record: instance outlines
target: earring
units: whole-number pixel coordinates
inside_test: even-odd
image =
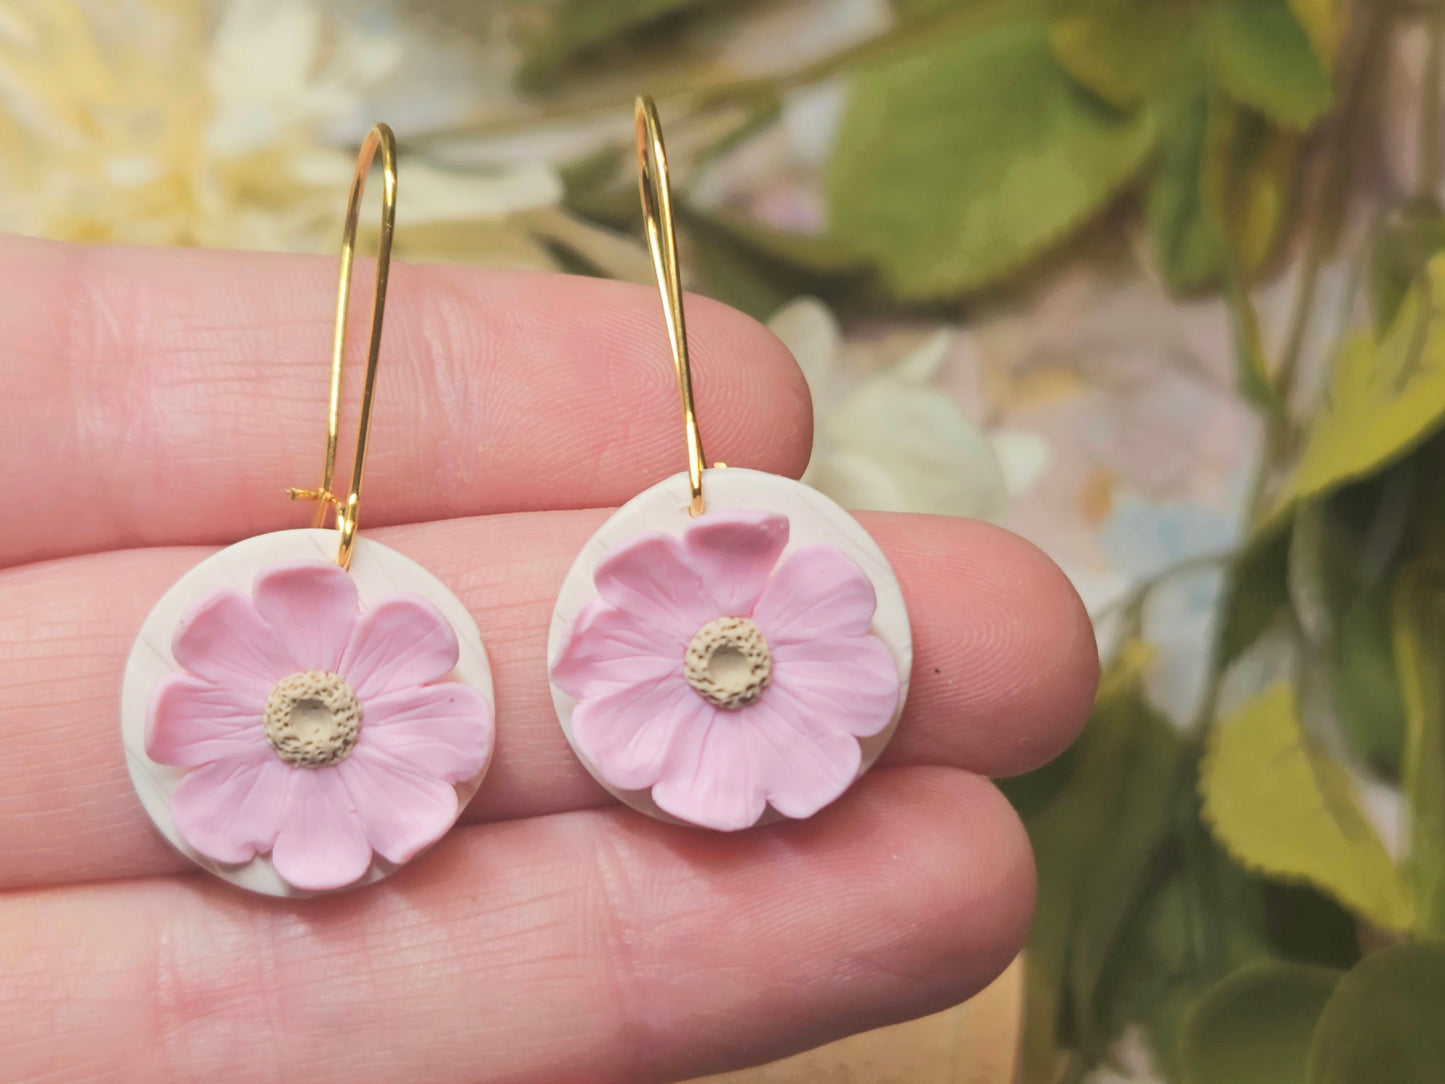
[[[877,759],[901,716],[911,664],[911,636],[905,600],[885,556],[857,521],[832,501],[799,482],[772,474],[705,462],[694,407],[664,144],[654,104],[643,96],[635,109],[639,180],[646,230],[658,281],[684,413],[688,469],[642,492],[615,513],[585,545],[565,578],[554,612],[549,643],[551,690],[561,725],[577,756],[600,783],[629,806],[659,818],[721,830],[737,830],[780,816],[806,818],[838,797]]]
[[[148,615],[128,660],[122,692],[122,730],[131,779],[150,818],[171,843],[200,867],[242,888],[279,897],[327,892],[383,878],[445,835],[480,784],[494,745],[493,696],[489,664],[478,630],[465,608],[436,578],[407,557],[358,535],[360,492],[378,360],[396,205],[396,151],[392,131],[381,123],[371,129],[360,151],[344,227],[331,365],[328,428],[321,484],[316,490],[289,490],[291,498],[318,502],[312,528],[280,531],[247,539],[216,553],[182,576]],[[380,148],[384,175],[383,207],[366,368],[350,490],[344,498],[333,495],[345,327],[360,200],[373,158]],[[337,533],[323,529],[330,509]]]

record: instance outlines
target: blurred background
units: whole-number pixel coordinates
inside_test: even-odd
[[[356,143],[374,119],[388,120],[404,145],[397,253],[407,259],[552,269],[648,282],[631,148],[633,95],[656,96],[667,133],[688,284],[768,322],[808,374],[819,424],[807,480],[849,507],[980,516],[1024,534],[1062,565],[1094,614],[1107,670],[1093,720],[1073,752],[1042,772],[1003,784],[1028,824],[1040,862],[1040,907],[1025,957],[967,1007],[724,1079],[735,1081],[1417,1083],[1445,1080],[1445,511],[1445,280],[1441,92],[1445,4],[1386,0],[0,0],[0,230],[65,240],[334,252]]]

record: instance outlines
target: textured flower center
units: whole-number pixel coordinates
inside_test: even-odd
[[[277,683],[268,696],[264,717],[266,737],[279,757],[294,767],[317,769],[337,764],[351,753],[358,739],[361,720],[361,706],[350,686],[338,674],[315,670],[293,674]]]
[[[711,704],[726,710],[737,710],[758,700],[771,679],[773,659],[765,637],[754,623],[745,618],[725,617],[713,620],[702,626],[692,637],[684,657],[684,676],[689,685]]]

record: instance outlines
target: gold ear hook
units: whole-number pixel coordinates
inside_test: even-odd
[[[683,408],[688,457],[688,470],[691,493],[690,514],[695,516],[703,512],[702,476],[705,461],[695,412],[683,309],[683,294],[677,255],[668,171],[661,128],[655,104],[650,96],[637,97],[635,104],[636,149],[639,172],[639,186],[646,231],[664,310]]]
[[[385,123],[373,125],[359,151],[343,232],[332,352],[327,437],[321,485],[318,490],[289,489],[290,499],[307,499],[319,502],[312,526],[324,527],[328,507],[334,509],[340,538],[336,561],[344,570],[349,567],[359,519],[359,499],[375,387],[393,237],[397,187],[395,135]],[[370,332],[350,490],[344,502],[333,494],[346,322],[359,213],[365,186],[378,146],[381,150],[384,185]]]

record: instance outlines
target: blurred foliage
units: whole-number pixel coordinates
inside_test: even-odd
[[[1270,962],[1245,967],[1220,982],[1201,998],[1194,1008],[1184,1037],[1186,1084],[1306,1084],[1310,1041],[1323,1010],[1339,982],[1338,971],[1287,962]]]
[[[1096,263],[1138,251],[1165,291],[1220,297],[1231,315],[1237,389],[1265,432],[1242,540],[1228,557],[1203,694],[1192,718],[1171,718],[1150,698],[1143,607],[1165,573],[1144,582],[1129,600],[1089,725],[1074,748],[1047,768],[1004,784],[1036,846],[1040,896],[1029,944],[1023,1082],[1074,1082],[1117,1059],[1121,1038],[1142,1037],[1154,1069],[1169,1081],[1420,1084],[1443,1079],[1445,976],[1445,213],[1440,206],[1445,5],[1385,0],[894,0],[873,33],[799,56],[776,48],[770,67],[741,67],[729,49],[745,33],[787,37],[776,5],[756,0],[499,0],[477,5],[427,0],[418,7],[467,8],[453,24],[485,42],[505,37],[519,55],[499,113],[432,137],[439,144],[603,118],[625,136],[563,160],[469,172],[427,160],[419,137],[408,170],[408,258],[476,258],[646,280],[651,270],[636,244],[637,198],[624,116],[637,89],[653,91],[667,120],[678,223],[688,267],[704,291],[762,318],[803,293],[854,313],[951,311],[1017,290],[1086,245]],[[330,245],[336,190],[351,161],[292,116],[292,93],[312,88],[316,116],[335,122],[366,80],[338,59],[368,54],[363,42],[329,43],[316,13],[298,10],[272,28],[263,52],[222,48],[257,36],[243,17],[207,51],[199,3],[176,0],[171,34],[98,64],[112,38],[88,35],[73,3],[46,1],[36,40],[69,42],[41,66],[24,35],[0,35],[0,126],[13,150],[15,199],[0,209],[5,227],[55,236],[166,243]],[[1298,385],[1306,328],[1320,325],[1316,285],[1326,260],[1342,261],[1341,228],[1391,33],[1407,20],[1428,24],[1417,187],[1367,208],[1368,235],[1356,270],[1369,318],[1340,322],[1317,401]],[[826,139],[790,129],[792,142],[813,142],[824,182],[814,229],[782,229],[693,182],[728,150],[781,124],[798,90],[838,95]],[[880,418],[913,417],[919,430],[963,432],[896,373],[867,383],[835,421],[864,445],[897,444]],[[1295,276],[1295,309],[1277,341],[1264,333],[1252,299],[1287,267]],[[1379,794],[1399,807],[1400,839],[1380,832]],[[271,126],[257,121],[257,86],[278,104]]]
[[[1440,1006],[1445,1003],[1445,948],[1438,944],[1408,944],[1392,947],[1370,957],[1341,978],[1323,1010],[1312,1035],[1308,1055],[1308,1080],[1313,1084],[1355,1084],[1362,1081],[1388,1081],[1392,1084],[1429,1084],[1439,1081],[1445,1058],[1445,1031],[1439,1027]]]
[[[875,38],[775,74],[740,79],[710,74],[723,66],[707,47],[763,6],[741,0],[705,6],[691,0],[558,1],[523,7],[521,84],[558,102],[563,117],[593,97],[617,93],[622,76],[675,93],[690,122],[726,107],[765,108],[793,87],[842,78],[848,97],[825,170],[828,222],[823,233],[789,234],[746,219],[686,208],[687,236],[706,290],[762,318],[802,287],[854,309],[932,306],[1010,282],[1120,205],[1141,210],[1159,275],[1175,290],[1196,291],[1223,285],[1232,271],[1242,284],[1267,270],[1298,223],[1298,193],[1312,135],[1327,118],[1336,93],[1331,75],[1344,31],[1344,6],[1328,0],[894,0],[895,25]],[[593,168],[571,175],[568,208],[618,227],[632,224],[627,170]],[[1409,243],[1381,244],[1381,291],[1411,273]]]
[[[1407,930],[1415,916],[1401,876],[1360,809],[1344,769],[1321,750],[1314,748],[1301,728],[1293,687],[1283,682],[1253,697],[1210,729],[1208,751],[1199,776],[1205,815],[1215,833],[1245,866],[1282,879],[1306,881],[1335,897],[1382,929]]]
[[[927,301],[954,296],[1007,275],[1099,210],[1142,165],[1155,138],[1148,112],[1121,113],[1099,102],[1069,78],[1050,52],[1045,18],[1025,13],[1026,5],[1010,5],[1010,14],[960,23],[929,36],[925,45],[879,56],[858,67],[830,166],[828,189],[832,233],[875,261],[884,292],[901,301]]]
[[[679,223],[702,288],[761,317],[801,292],[859,311],[931,310],[1014,289],[1084,236],[1097,254],[1138,237],[1163,288],[1182,295],[1218,294],[1231,314],[1238,393],[1257,409],[1266,435],[1243,539],[1228,561],[1205,690],[1194,718],[1170,720],[1149,698],[1142,610],[1156,578],[1132,597],[1088,727],[1068,755],[1004,787],[1028,826],[1038,856],[1040,900],[1029,944],[1023,1082],[1074,1082],[1115,1059],[1121,1037],[1141,1034],[1159,1075],[1193,1084],[1441,1080],[1440,1006],[1445,1004],[1445,546],[1445,218],[1440,206],[1440,75],[1445,16],[1377,0],[893,0],[893,22],[869,40],[757,77],[718,76],[697,49],[758,6],[662,0],[563,1],[529,17],[524,82],[567,101],[631,63],[666,86],[676,73],[654,48],[669,29],[693,56],[693,81],[672,82],[671,112],[686,125],[739,108],[751,133],[776,122],[785,94],[812,85],[841,86],[845,102],[823,166],[824,226],[792,233],[692,197],[682,176]],[[1356,153],[1389,34],[1403,18],[1429,19],[1419,190],[1374,209],[1358,275],[1372,320],[1339,329],[1320,401],[1307,405],[1296,381],[1322,264],[1336,257]],[[613,151],[567,170],[567,208],[611,228],[636,228],[627,156]],[[1296,309],[1278,344],[1269,341],[1253,308],[1254,288],[1289,264],[1298,276]],[[1405,839],[1385,839],[1368,795],[1384,789],[1400,803]]]

